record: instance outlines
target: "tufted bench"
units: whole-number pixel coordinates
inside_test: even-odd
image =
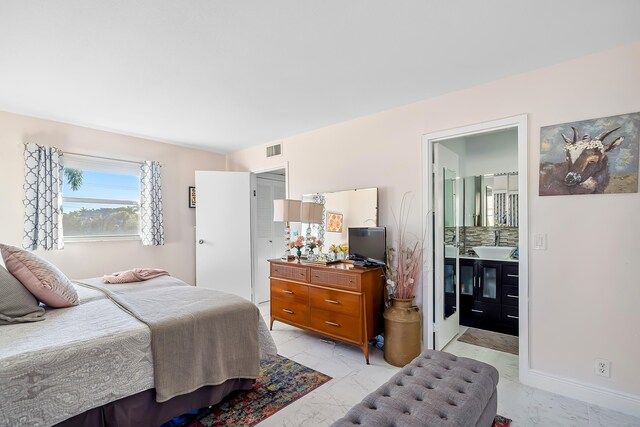
[[[426,350],[383,385],[350,410],[343,418],[335,422],[331,427],[344,427],[356,425],[382,427],[419,427],[455,426],[466,427],[491,427],[497,411],[497,393],[498,373],[495,368],[482,362],[434,350]]]

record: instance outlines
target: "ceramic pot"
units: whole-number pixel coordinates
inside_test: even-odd
[[[391,306],[385,309],[384,314],[384,359],[392,365],[400,367],[404,366],[410,362],[421,353],[421,316],[418,307],[414,306],[413,299],[404,299],[392,298],[392,302]]]

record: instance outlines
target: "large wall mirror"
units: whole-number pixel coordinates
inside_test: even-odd
[[[464,178],[464,195],[463,200],[464,208],[463,222],[464,226],[492,227],[496,226],[513,227],[518,227],[518,208],[519,204],[518,193],[518,172],[499,174],[489,174],[478,176],[468,176]]]
[[[304,236],[309,227],[312,234],[324,242],[323,246],[327,248],[334,244],[348,243],[348,227],[376,227],[378,223],[378,188],[361,189],[331,192],[303,194],[302,202],[315,202],[323,205],[322,224],[313,224],[301,223],[300,233]]]

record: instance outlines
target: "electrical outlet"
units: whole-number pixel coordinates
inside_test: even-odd
[[[595,359],[595,373],[596,375],[605,377],[609,378],[611,377],[611,373],[610,371],[611,367],[611,363],[609,360],[603,359]]]

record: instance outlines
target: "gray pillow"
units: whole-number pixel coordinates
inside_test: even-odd
[[[38,305],[36,298],[10,273],[4,267],[0,266],[0,325],[14,324],[18,323],[44,320],[44,308]]]

